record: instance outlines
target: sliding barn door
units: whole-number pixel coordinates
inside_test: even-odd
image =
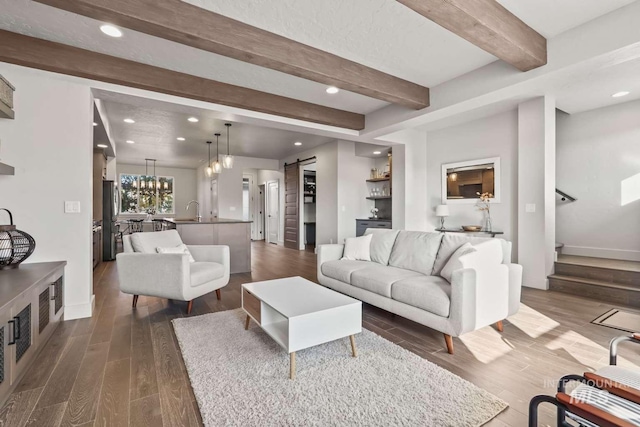
[[[284,225],[284,245],[288,248],[299,250],[299,187],[299,163],[296,163],[285,166],[285,202]]]

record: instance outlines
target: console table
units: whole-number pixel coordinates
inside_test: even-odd
[[[38,353],[44,346],[60,322],[64,312],[63,296],[64,288],[64,268],[67,261],[23,264],[19,268],[0,271],[0,406],[4,404],[11,393],[19,383]]]
[[[490,231],[467,231],[461,228],[454,229],[440,228],[436,228],[435,231],[446,233],[461,233],[475,235],[481,235],[486,234],[492,236],[490,237],[494,237],[497,235],[501,235],[505,233],[502,231],[498,231],[494,230]]]

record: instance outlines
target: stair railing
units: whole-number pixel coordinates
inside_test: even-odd
[[[571,196],[556,188],[556,193],[560,195],[562,201],[566,201],[573,202],[577,200],[576,198]]]

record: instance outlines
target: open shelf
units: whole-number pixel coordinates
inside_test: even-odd
[[[13,110],[7,106],[1,101],[0,102],[0,118],[13,119],[14,119],[15,115]]]
[[[380,200],[391,199],[391,196],[379,196],[373,197],[369,196],[371,197],[366,197],[366,199],[371,200]]]
[[[379,178],[367,179],[366,182],[380,182],[389,181],[390,179],[390,177],[386,177],[382,178]]]

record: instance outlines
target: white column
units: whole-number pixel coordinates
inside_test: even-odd
[[[432,231],[433,227],[428,224],[427,175],[427,139],[426,132],[411,130],[396,134],[394,139],[402,145],[393,146],[393,173],[392,180],[393,196],[392,205],[393,227],[397,229],[424,231]]]
[[[555,245],[555,166],[556,146],[555,99],[545,96],[520,104],[518,110],[518,263],[524,266],[523,285],[541,289],[548,289],[547,276],[553,273]]]

